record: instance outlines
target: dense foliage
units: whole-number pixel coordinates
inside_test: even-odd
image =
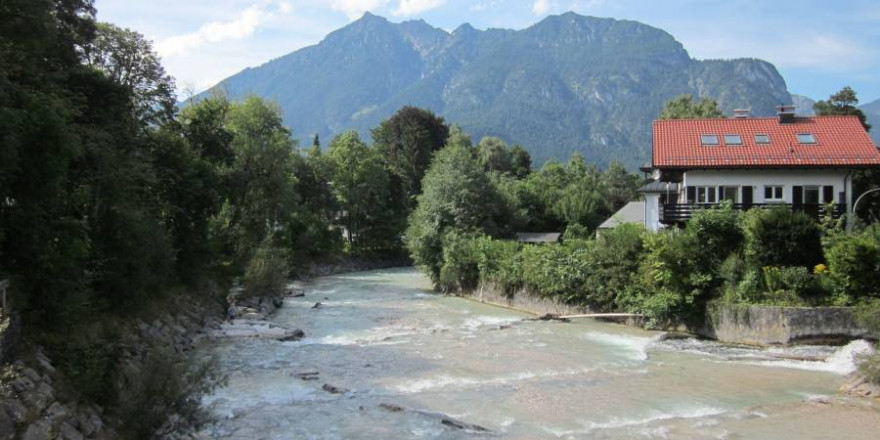
[[[795,306],[824,305],[851,305],[879,296],[876,286],[880,265],[880,237],[875,226],[854,234],[846,234],[838,230],[826,230],[820,242],[820,229],[814,221],[802,213],[779,209],[756,209],[743,213],[727,205],[697,212],[685,228],[648,232],[636,225],[623,225],[586,240],[576,223],[562,244],[526,245],[490,237],[473,230],[465,234],[455,229],[447,231],[443,240],[436,241],[437,257],[432,263],[439,271],[438,286],[447,291],[472,290],[491,284],[510,296],[518,290],[599,311],[629,311],[644,314],[649,325],[661,327],[674,323],[688,322],[698,324],[703,317],[706,303],[713,300]]]

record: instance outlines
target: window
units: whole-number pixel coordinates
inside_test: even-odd
[[[724,137],[724,141],[726,145],[742,145],[742,139],[740,135],[736,134],[725,134]]]
[[[701,135],[701,143],[704,145],[719,145],[719,138],[717,135],[713,134],[705,134]]]
[[[783,186],[764,186],[764,194],[765,202],[779,202],[783,201]]]
[[[717,203],[716,192],[716,187],[696,187],[696,203]]]
[[[770,142],[770,136],[767,134],[755,134],[754,139],[755,137],[755,142],[758,144],[769,144]]]
[[[804,144],[815,144],[816,142],[814,135],[811,133],[798,133],[797,135],[797,139],[799,143]]]

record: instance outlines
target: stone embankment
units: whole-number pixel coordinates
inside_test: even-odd
[[[96,405],[78,403],[76,396],[65,383],[64,376],[39,347],[28,350],[20,350],[19,359],[4,367],[0,373],[0,440],[52,440],[115,439],[119,437],[112,427],[114,420]],[[249,298],[237,302],[234,319],[225,320],[224,315],[229,312],[219,300],[179,299],[168,307],[169,312],[150,320],[138,320],[123,331],[123,368],[139,371],[146,352],[155,347],[169,348],[179,353],[191,352],[199,341],[207,337],[267,337],[285,340],[298,339],[304,335],[300,330],[280,327],[268,322],[267,317],[283,304],[283,294],[271,297]],[[285,293],[303,294],[295,287]],[[216,298],[221,295],[207,295]]]

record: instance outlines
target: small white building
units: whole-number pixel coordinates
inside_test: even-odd
[[[853,200],[852,179],[854,172],[859,169],[880,167],[880,154],[856,116],[796,117],[792,106],[781,106],[777,117],[756,118],[739,116],[727,119],[656,120],[653,124],[653,160],[650,168],[654,181],[640,189],[645,198],[645,227],[652,230],[686,222],[695,210],[728,200],[738,209],[782,204],[816,215],[824,214],[829,205],[836,217],[850,212]]]

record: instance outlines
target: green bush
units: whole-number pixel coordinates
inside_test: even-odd
[[[225,379],[221,376],[214,360],[196,363],[182,355],[167,349],[155,348],[146,355],[139,370],[132,369],[126,372],[120,385],[118,406],[114,410],[120,421],[120,429],[126,438],[141,440],[164,439],[170,438],[172,434],[177,438],[183,438],[185,434],[193,432],[212,421],[211,413],[201,404],[202,397],[224,383]]]
[[[474,289],[479,285],[480,275],[480,257],[477,245],[477,238],[451,230],[445,234],[443,241],[443,263],[440,270],[439,285],[440,289],[445,292],[469,291]]]
[[[878,228],[874,227],[855,235],[837,235],[828,248],[826,254],[831,279],[835,281],[837,289],[842,293],[853,298],[866,297],[880,297],[880,241],[877,236]]]
[[[590,233],[589,229],[577,223],[572,223],[567,226],[563,235],[563,241],[578,240],[586,240],[590,239],[592,234]]]
[[[278,294],[283,290],[288,274],[288,264],[285,251],[279,248],[273,247],[267,238],[257,249],[247,265],[243,279],[246,295],[251,296],[262,296]]]
[[[745,248],[746,261],[754,268],[761,268],[769,266],[800,266],[811,269],[823,261],[823,252],[821,243],[820,228],[812,218],[802,212],[794,211],[784,207],[763,210],[753,209],[748,214],[745,223],[746,249]]]
[[[491,283],[508,297],[512,297],[514,293],[523,287],[523,261],[520,252],[521,246],[518,242],[500,240],[496,240],[483,236],[478,239],[476,244],[479,254],[479,268],[481,281]]]
[[[586,274],[585,285],[580,289],[582,296],[576,301],[597,311],[609,311],[613,309],[616,298],[621,295],[633,279],[644,257],[643,237],[645,233],[644,228],[638,225],[630,224],[623,224],[612,230],[604,233],[597,239],[587,255],[588,270]]]
[[[700,210],[696,212],[686,226],[686,232],[692,235],[699,246],[692,250],[698,252],[706,264],[719,264],[727,258],[730,254],[738,251],[742,245],[744,238],[744,233],[741,219],[742,215],[741,211],[733,209],[728,202],[716,208]]]

